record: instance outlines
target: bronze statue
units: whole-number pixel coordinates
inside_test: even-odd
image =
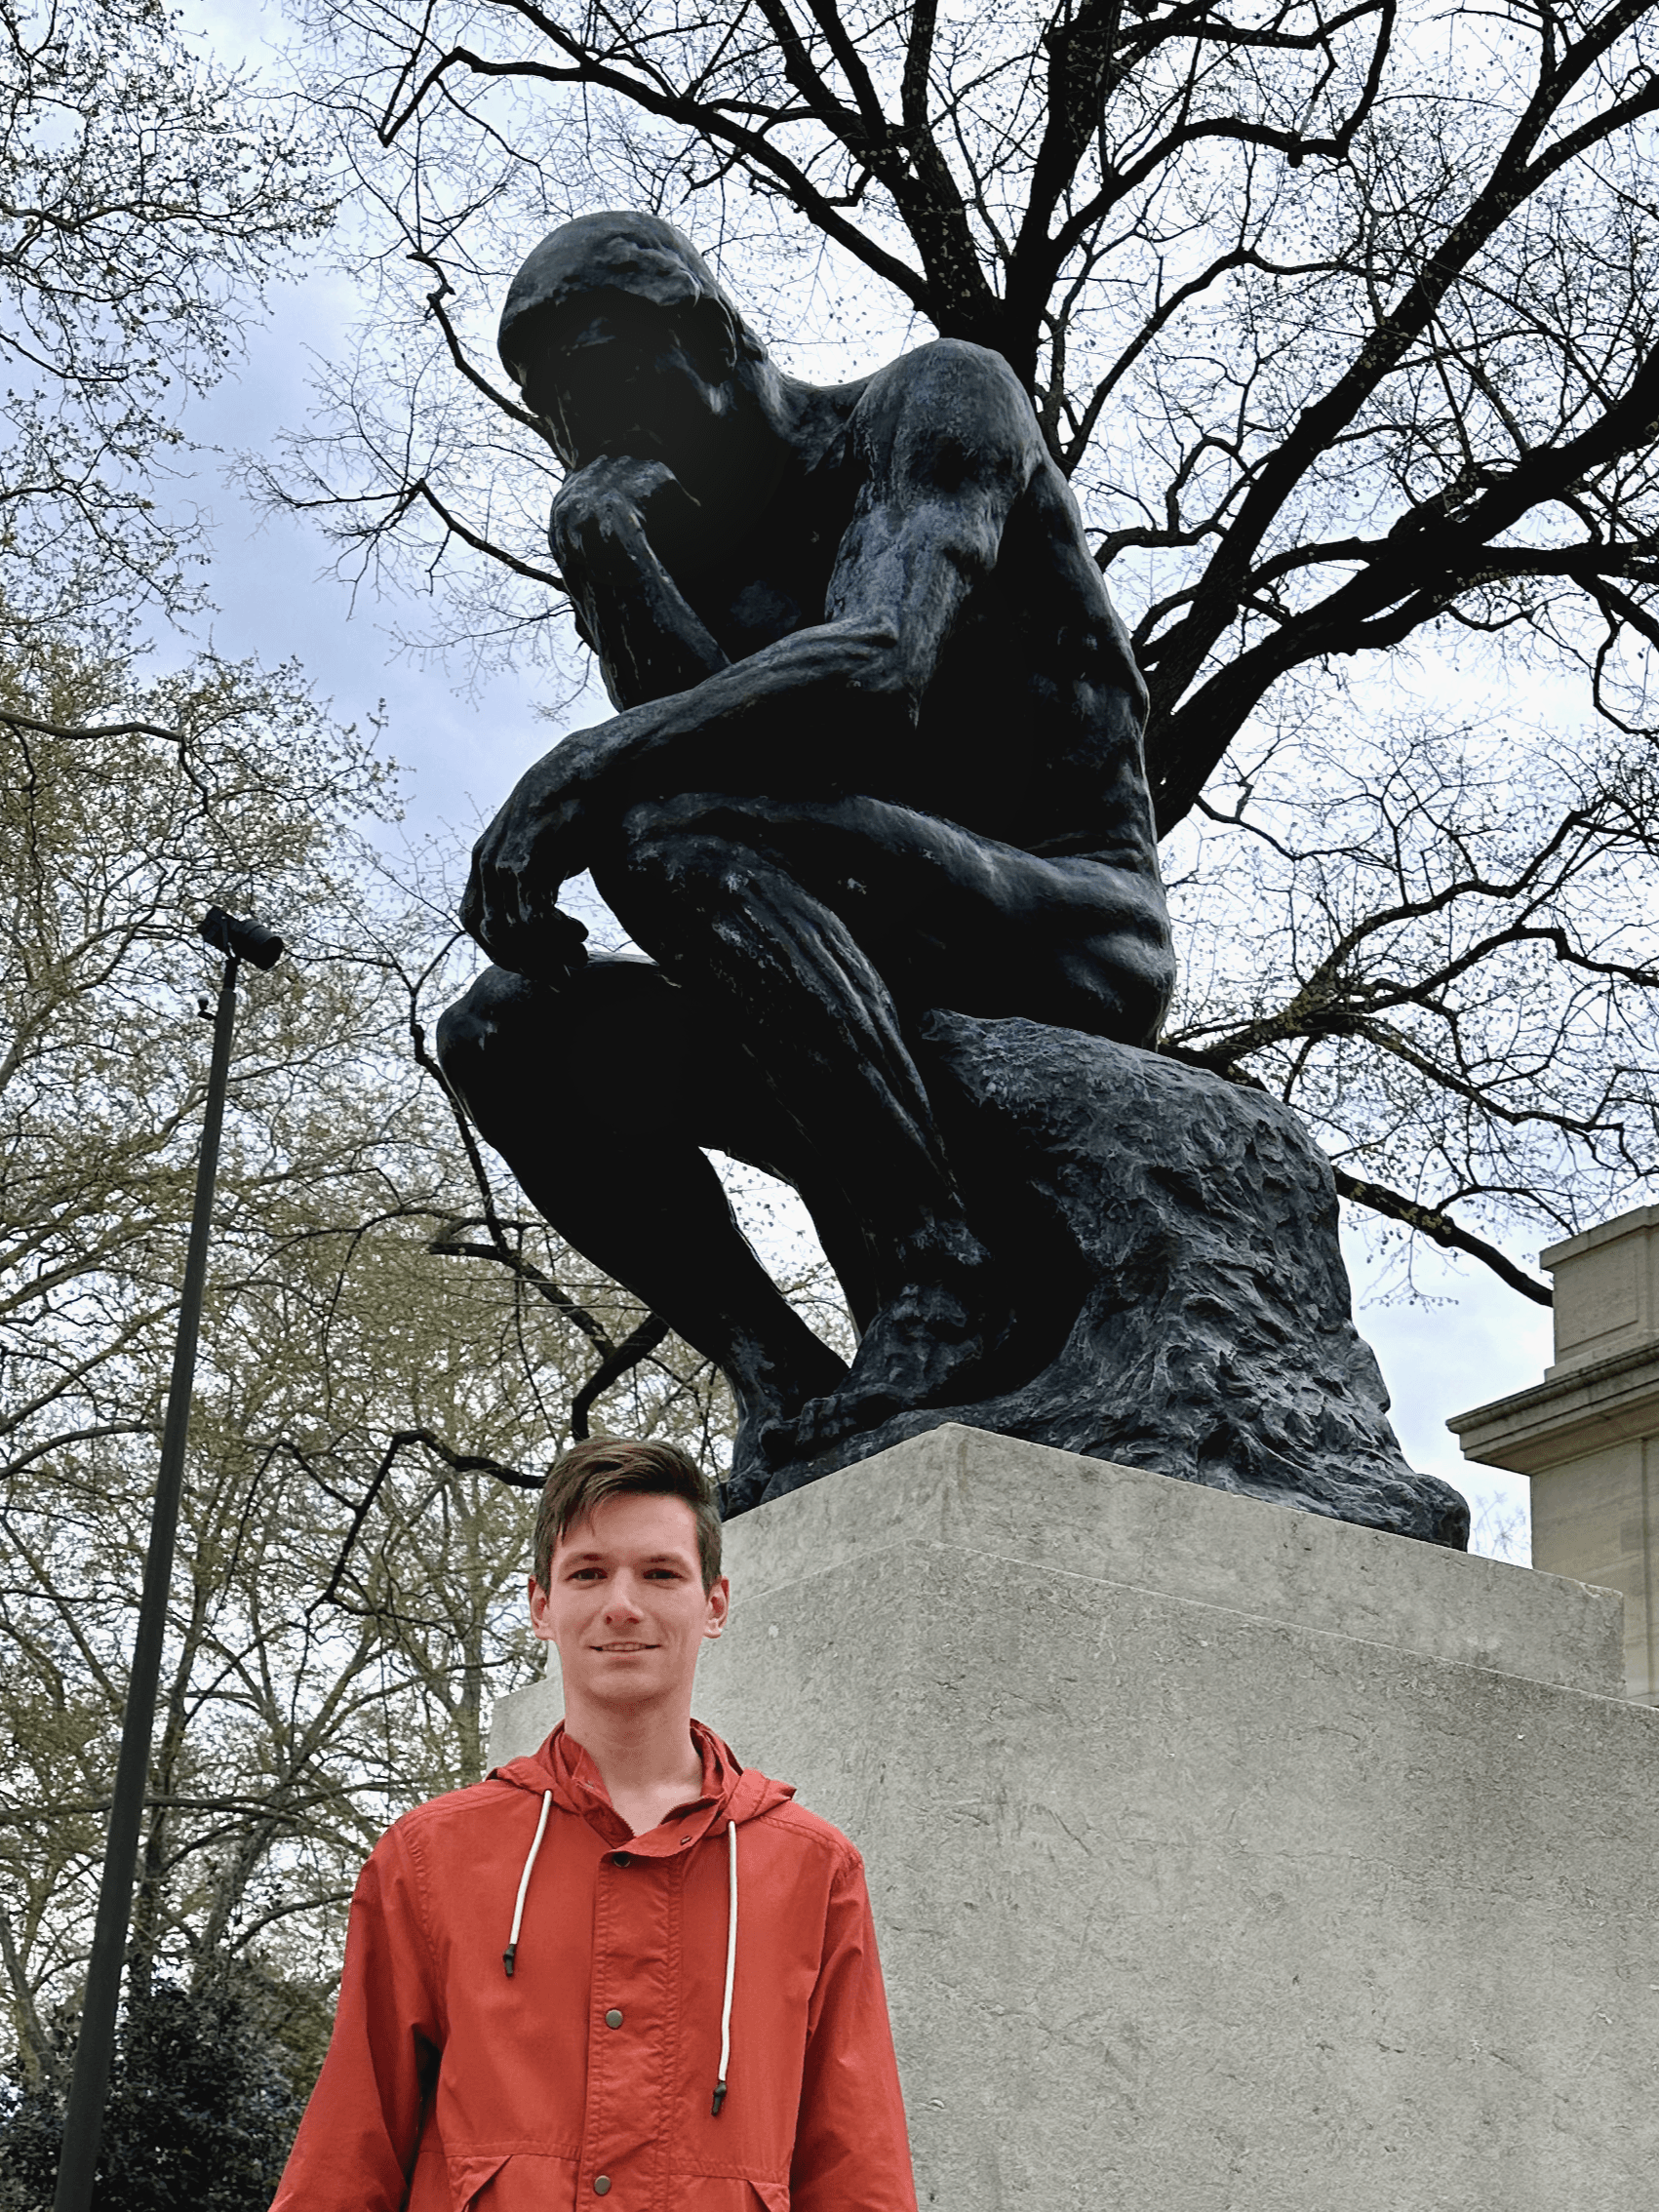
[[[960,1401],[989,1384],[1010,1322],[995,1260],[967,1217],[912,1045],[912,1024],[930,1008],[1036,1020],[1145,1046],[1154,1040],[1174,974],[1140,747],[1146,692],[1029,401],[1002,358],[964,342],[928,343],[859,383],[817,389],[776,368],[689,240],[657,217],[583,217],[546,238],[513,281],[501,326],[501,357],[570,473],[554,503],[551,537],[617,714],[568,737],[525,775],[477,848],[462,921],[496,964],[443,1022],[443,1063],[483,1129],[557,1231],[726,1369],[742,1408],[742,1448],[792,1457],[906,1408]],[[753,1162],[795,1185],[809,1205],[862,1332],[850,1372],[792,1313],[733,1223],[702,1144]],[[585,869],[651,963],[583,955],[582,929],[556,905],[562,884]]]
[[[1374,1360],[1352,1328],[1329,1167],[1287,1107],[1152,1051],[1174,973],[1141,750],[1147,694],[1029,399],[999,356],[954,340],[925,344],[859,383],[818,389],[779,371],[689,241],[659,217],[609,213],[567,223],[535,249],[508,293],[501,356],[569,472],[554,503],[550,537],[617,712],[569,736],[527,773],[477,847],[461,919],[494,963],[440,1025],[442,1063],[483,1131],[558,1232],[725,1368],[741,1411],[727,1509],[739,1510],[948,1418],[1455,1545],[1467,1540],[1463,1500],[1402,1461]],[[702,1145],[753,1162],[801,1192],[862,1333],[849,1370],[790,1308],[738,1230]],[[559,891],[585,868],[647,958],[589,954]]]

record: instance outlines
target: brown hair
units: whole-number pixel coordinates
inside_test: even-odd
[[[549,1589],[554,1548],[570,1526],[587,1518],[609,1498],[629,1493],[659,1494],[682,1497],[693,1508],[699,1560],[705,1592],[721,1572],[722,1528],[716,1489],[688,1452],[669,1442],[613,1439],[588,1439],[574,1444],[557,1459],[545,1481],[536,1517],[533,1541],[533,1578],[544,1591]]]

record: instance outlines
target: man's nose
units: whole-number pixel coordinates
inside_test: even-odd
[[[606,1610],[607,1618],[620,1618],[639,1619],[642,1613],[639,1588],[631,1577],[618,1576],[613,1578],[608,1589]]]

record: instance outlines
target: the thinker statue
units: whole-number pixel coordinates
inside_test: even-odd
[[[998,355],[953,340],[924,345],[864,381],[825,390],[776,368],[688,239],[649,215],[597,215],[553,232],[513,281],[500,330],[501,357],[570,473],[553,505],[552,540],[617,714],[566,739],[524,777],[477,849],[462,919],[495,964],[443,1025],[444,1063],[485,1132],[557,1231],[723,1367],[770,1457],[809,1449],[900,1410],[973,1397],[993,1367],[1010,1319],[996,1261],[968,1222],[912,1046],[912,1023],[929,1008],[1032,1019],[1141,1045],[1153,1042],[1174,974],[1140,749],[1146,695],[1065,485],[1018,381]],[[802,1193],[862,1329],[850,1373],[796,1318],[736,1229],[702,1144],[763,1165]],[[581,928],[556,905],[563,883],[585,869],[652,964],[584,956]]]
[[[860,382],[819,389],[779,371],[689,240],[656,217],[605,213],[570,222],[542,241],[511,284],[499,334],[502,360],[569,473],[553,504],[551,540],[616,713],[562,741],[524,776],[477,847],[461,919],[494,964],[442,1021],[442,1064],[480,1126],[556,1231],[726,1370],[741,1409],[732,1501],[853,1457],[847,1441],[929,1408],[989,1408],[984,1425],[1097,1451],[1101,1327],[1134,1299],[1104,1276],[1152,1278],[1083,1250],[1106,1209],[1092,1194],[1071,1201],[994,1130],[978,1198],[965,1179],[982,1105],[1009,1085],[971,1071],[947,1107],[949,1049],[981,1042],[1029,1072],[1063,1038],[1135,1125],[1189,1109],[1144,1086],[1199,1080],[1136,1048],[1125,1084],[1097,1055],[1154,1044],[1175,972],[1141,751],[1147,693],[1028,397],[1002,358],[966,342],[926,343]],[[802,1194],[861,1331],[850,1370],[793,1312],[736,1227],[704,1145],[762,1166]],[[1256,1477],[1221,1452],[1204,1377],[1186,1361],[1176,1383],[1138,1392],[1159,1432],[1142,1460],[1244,1488]],[[585,869],[647,959],[592,955],[559,892]],[[1037,1097],[1037,1150],[1070,1162],[1096,1138],[1048,1128]],[[1065,1345],[1070,1363],[1043,1404],[1009,1400]],[[1063,1222],[1053,1259],[1027,1240],[1024,1215]],[[1043,1064],[1038,1092],[1077,1094],[1074,1074]],[[1161,1223],[1157,1249],[1185,1248]]]

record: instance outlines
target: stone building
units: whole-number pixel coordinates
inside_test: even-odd
[[[1448,1423],[1469,1459],[1521,1473],[1531,1480],[1533,1566],[1623,1593],[1627,1692],[1634,1701],[1659,1703],[1659,1205],[1637,1209],[1542,1251],[1539,1261],[1554,1277],[1555,1360],[1540,1385],[1453,1417]]]

